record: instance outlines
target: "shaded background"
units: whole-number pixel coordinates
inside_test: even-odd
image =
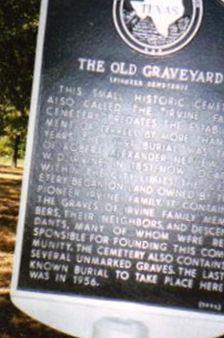
[[[9,298],[9,288],[10,284],[15,237],[21,184],[23,169],[23,162],[30,102],[30,98],[33,74],[33,70],[39,15],[40,0],[3,0],[0,5],[0,338],[16,338],[21,337],[25,338],[36,337],[46,338],[51,337],[59,338],[68,337],[44,326],[26,316],[14,307]]]

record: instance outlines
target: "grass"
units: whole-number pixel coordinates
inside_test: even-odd
[[[14,245],[15,241],[15,234],[17,219],[19,203],[19,198],[21,182],[22,174],[22,169],[12,169],[6,166],[0,166],[0,258],[1,262],[0,271],[0,296],[4,295],[8,295],[9,291],[9,284],[11,276],[11,271]]]
[[[0,167],[1,165],[6,166],[11,166],[12,160],[13,159],[9,156],[10,157],[4,156],[5,157],[0,156]],[[22,168],[24,163],[24,159],[18,159],[18,167],[21,168]]]
[[[7,165],[8,161],[4,161],[4,163],[0,165],[0,263],[0,338],[28,338],[32,337],[41,338],[59,338],[68,337],[49,328],[28,317],[14,307],[9,298],[9,290],[11,278],[13,254],[15,241],[15,235],[17,222],[17,218],[19,206],[19,200],[22,176],[22,166],[17,169],[13,169]]]

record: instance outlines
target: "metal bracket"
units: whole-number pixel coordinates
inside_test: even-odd
[[[131,320],[122,320],[115,318],[103,318],[94,325],[92,338],[145,338],[149,338],[148,331],[148,330],[145,326],[145,325],[140,322]]]

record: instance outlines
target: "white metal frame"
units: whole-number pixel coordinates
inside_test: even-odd
[[[77,296],[69,296],[61,295],[17,290],[18,280],[21,258],[28,190],[29,179],[30,175],[32,151],[33,150],[35,125],[37,119],[39,90],[41,75],[44,40],[46,26],[48,7],[48,0],[42,0],[40,24],[38,38],[36,56],[34,81],[32,95],[31,112],[30,116],[25,171],[22,189],[21,201],[15,254],[13,275],[11,289],[11,298],[14,304],[23,311],[32,317],[54,328],[66,333],[79,337],[92,337],[94,325],[103,318],[117,318],[120,320],[130,320],[142,322],[148,328],[149,334],[149,338],[214,338],[224,333],[224,316],[204,314],[192,311],[181,311],[162,307],[142,305],[123,301],[110,301]]]

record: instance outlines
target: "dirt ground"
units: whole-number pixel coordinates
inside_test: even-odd
[[[19,204],[19,200],[22,175],[22,168],[14,169],[7,166],[0,166],[0,338],[29,338],[33,337],[40,338],[68,338],[69,336],[58,333],[35,321],[25,315],[15,308],[11,302],[9,296],[9,290],[11,278],[12,265],[17,219]]]

